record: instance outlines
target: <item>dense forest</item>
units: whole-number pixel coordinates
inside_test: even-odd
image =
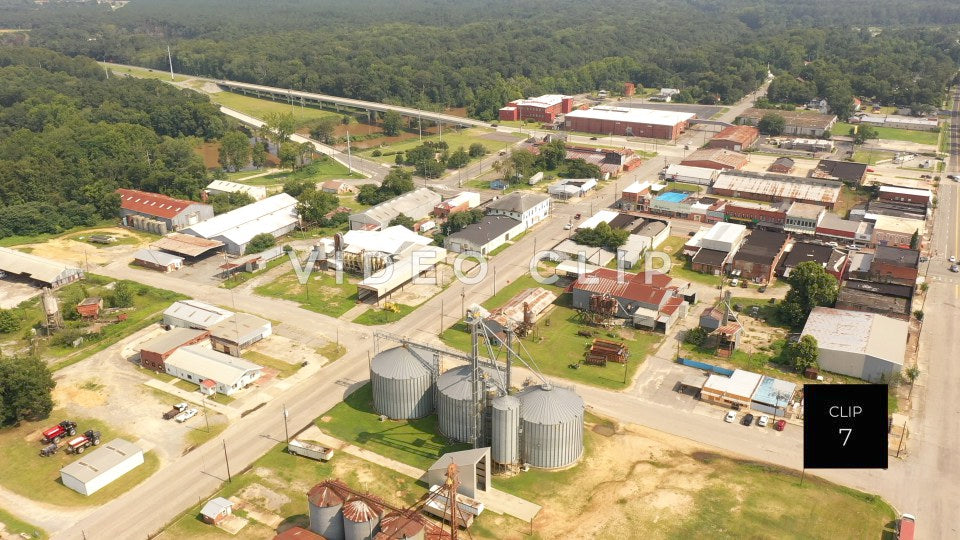
[[[207,181],[207,172],[200,157],[194,152],[196,140],[222,137],[227,127],[225,119],[207,97],[191,91],[182,91],[162,82],[129,78],[107,78],[103,69],[90,59],[69,57],[43,49],[20,47],[1,47],[0,52],[0,152],[0,237],[23,234],[55,233],[77,225],[91,225],[103,219],[116,217],[119,201],[114,192],[117,187],[132,187],[196,200]]]
[[[886,104],[939,104],[960,60],[956,25],[960,23],[960,3],[944,0],[897,2],[886,0],[726,0],[642,0],[627,3],[611,0],[404,0],[278,0],[267,3],[251,0],[135,0],[115,12],[94,3],[58,4],[41,8],[26,0],[0,0],[0,26],[30,28],[29,42],[69,54],[166,69],[169,44],[177,72],[240,80],[373,100],[432,106],[466,107],[471,115],[489,120],[508,99],[550,92],[575,93],[605,88],[616,91],[625,80],[649,87],[679,87],[683,101],[732,103],[757,87],[769,69],[804,83],[803,89],[777,88],[782,99],[813,94],[827,98],[839,113],[854,94],[874,98]]]

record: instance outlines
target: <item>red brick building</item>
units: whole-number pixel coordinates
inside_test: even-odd
[[[795,166],[795,161],[788,157],[780,157],[772,164],[767,169],[768,172],[783,174],[788,174],[792,172]]]
[[[636,90],[635,84],[630,82],[624,83],[624,88],[623,92],[625,97],[629,97],[634,95]]]
[[[786,233],[757,230],[750,234],[735,255],[732,262],[733,269],[741,271],[741,277],[745,279],[756,280],[767,283],[772,280],[776,267],[780,260],[790,236]]]
[[[915,284],[918,275],[919,251],[904,248],[885,246],[878,246],[869,270],[870,277],[878,281],[908,284]]]
[[[743,224],[752,227],[782,229],[786,218],[786,211],[783,205],[773,205],[769,204],[753,203],[742,201],[729,201],[724,208],[727,221]]]
[[[196,344],[205,340],[210,336],[209,331],[184,328],[174,328],[151,340],[141,346],[140,357],[141,366],[160,372],[165,372],[165,361],[174,351],[183,346]]]
[[[736,125],[725,128],[712,138],[707,144],[707,148],[719,148],[739,152],[747,149],[754,145],[759,137],[759,130],[755,127],[743,125]]]
[[[747,156],[741,153],[721,148],[707,148],[695,151],[686,157],[680,164],[686,166],[706,168],[720,170],[741,169],[747,164]]]
[[[621,107],[599,106],[588,109],[578,110],[565,114],[565,130],[610,135],[641,137],[674,140],[686,130],[694,114],[656,109],[648,109]]]
[[[907,188],[896,186],[881,186],[878,191],[878,199],[880,200],[911,204],[925,207],[932,201],[933,193],[928,189]]]
[[[532,120],[547,123],[553,123],[558,115],[569,113],[572,109],[572,96],[553,94],[533,98],[516,100],[509,103],[499,110],[499,120],[504,121]]]
[[[89,297],[78,303],[76,307],[77,312],[84,318],[97,318],[103,307],[103,299],[99,297]]]

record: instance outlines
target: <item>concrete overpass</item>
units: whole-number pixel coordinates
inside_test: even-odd
[[[400,106],[321,94],[233,81],[220,80],[215,83],[228,91],[288,102],[293,104],[323,106],[324,104],[378,112],[395,111],[404,116],[464,127],[490,127],[490,123],[478,120],[441,113]]]

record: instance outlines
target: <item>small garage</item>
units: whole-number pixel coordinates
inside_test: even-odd
[[[61,480],[64,485],[83,495],[90,495],[103,488],[133,469],[143,464],[144,460],[142,449],[132,443],[122,439],[116,439],[103,445],[61,469]]]

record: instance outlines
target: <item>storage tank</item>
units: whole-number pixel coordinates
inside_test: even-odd
[[[309,530],[329,540],[344,540],[343,505],[343,499],[329,487],[322,484],[318,484],[308,492],[309,514]]]
[[[492,418],[491,431],[491,458],[495,464],[514,465],[520,462],[519,430],[520,426],[521,402],[517,397],[505,395],[491,401],[491,414]]]
[[[472,369],[470,365],[463,365],[448,370],[440,375],[437,380],[437,396],[438,430],[445,436],[460,442],[472,442],[472,428],[475,415],[477,411],[473,404],[473,390],[470,378]]]
[[[523,462],[539,468],[555,468],[564,467],[577,461],[583,452],[583,427],[584,405],[583,399],[572,390],[545,385],[527,387],[517,395],[521,405],[521,428],[523,434],[521,444],[521,455]]]
[[[430,359],[429,353],[425,353],[406,346],[399,346],[379,352],[371,361],[370,370],[374,407],[377,412],[392,419],[406,419],[421,418],[433,412],[434,404],[432,388],[434,383],[432,369],[427,363]]]
[[[393,512],[384,516],[380,524],[380,534],[392,540],[397,539],[424,540],[425,536],[425,527],[423,521],[414,513],[407,514],[403,513]]]
[[[366,501],[362,499],[355,498],[346,502],[343,507],[343,527],[345,540],[372,540],[377,532],[382,511],[375,503]]]

